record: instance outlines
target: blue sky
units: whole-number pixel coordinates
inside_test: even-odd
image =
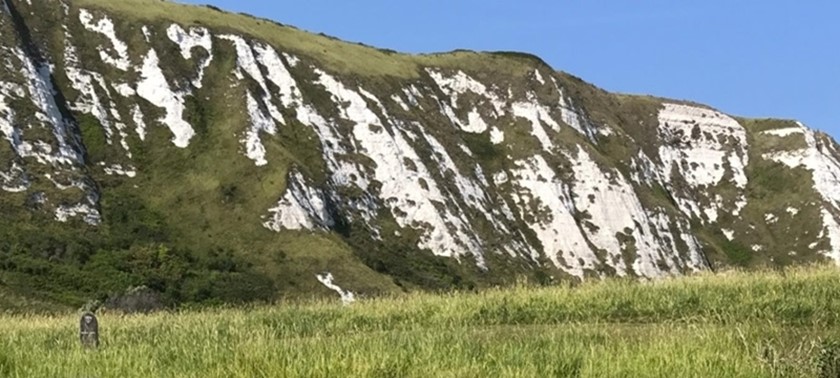
[[[314,32],[321,32],[347,40],[410,53],[437,52],[461,48],[483,51],[510,50],[537,54],[556,69],[570,73],[610,91],[647,94],[706,103],[731,114],[755,117],[793,118],[840,138],[840,1],[715,0],[698,1],[650,0],[643,1],[449,0],[312,0],[300,1],[204,0],[183,2],[212,4],[221,8],[268,18]]]

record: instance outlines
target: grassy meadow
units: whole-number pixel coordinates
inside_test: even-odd
[[[522,287],[456,294],[410,294],[389,298],[363,299],[346,307],[336,301],[287,303],[247,308],[188,310],[147,315],[100,314],[101,347],[89,352],[78,345],[78,315],[0,315],[0,376],[13,377],[438,377],[837,377],[840,358],[840,299],[840,273],[833,267],[812,267],[781,271],[694,276],[650,283],[616,280],[544,288]]]

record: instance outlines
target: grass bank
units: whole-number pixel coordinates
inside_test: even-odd
[[[280,304],[268,307],[196,310],[131,316],[100,314],[102,345],[98,351],[82,351],[77,340],[77,315],[51,316],[0,315],[0,376],[19,377],[150,377],[276,377],[289,376],[474,377],[497,376],[528,377],[566,376],[571,377],[681,376],[688,377],[819,377],[831,373],[840,317],[840,271],[833,267],[809,267],[782,271],[705,275],[647,283],[617,280],[589,283],[575,287],[517,288],[445,295],[423,294],[364,300],[345,307],[333,302]]]

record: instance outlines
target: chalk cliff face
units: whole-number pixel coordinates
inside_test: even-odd
[[[64,302],[116,293],[132,285],[149,285],[176,300],[236,299],[260,287],[256,300],[329,289],[317,285],[316,274],[331,272],[336,282],[359,294],[418,288],[479,287],[529,277],[543,283],[610,275],[653,278],[732,266],[780,265],[826,259],[840,261],[840,154],[832,138],[791,121],[738,119],[697,103],[606,93],[524,54],[459,52],[412,57],[343,42],[245,16],[151,0],[112,1],[4,0],[0,19],[0,191],[5,243],[0,244],[0,278],[10,290],[42,295],[59,290],[69,293]],[[52,286],[48,282],[96,276],[83,284]],[[247,283],[229,293],[212,288],[233,283]]]

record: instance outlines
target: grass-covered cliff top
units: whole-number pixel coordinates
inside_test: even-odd
[[[535,67],[540,61],[526,54],[504,53],[480,53],[465,51],[435,54],[411,55],[384,49],[379,49],[359,43],[351,43],[321,34],[315,34],[269,20],[248,15],[225,12],[214,7],[181,4],[163,0],[70,0],[74,5],[86,8],[99,9],[139,21],[156,22],[167,20],[184,25],[199,25],[218,30],[227,30],[251,36],[292,52],[313,58],[326,68],[339,73],[373,76],[382,75],[404,78],[417,77],[421,66],[456,67],[469,63],[476,69],[475,64],[496,69],[515,70]]]

